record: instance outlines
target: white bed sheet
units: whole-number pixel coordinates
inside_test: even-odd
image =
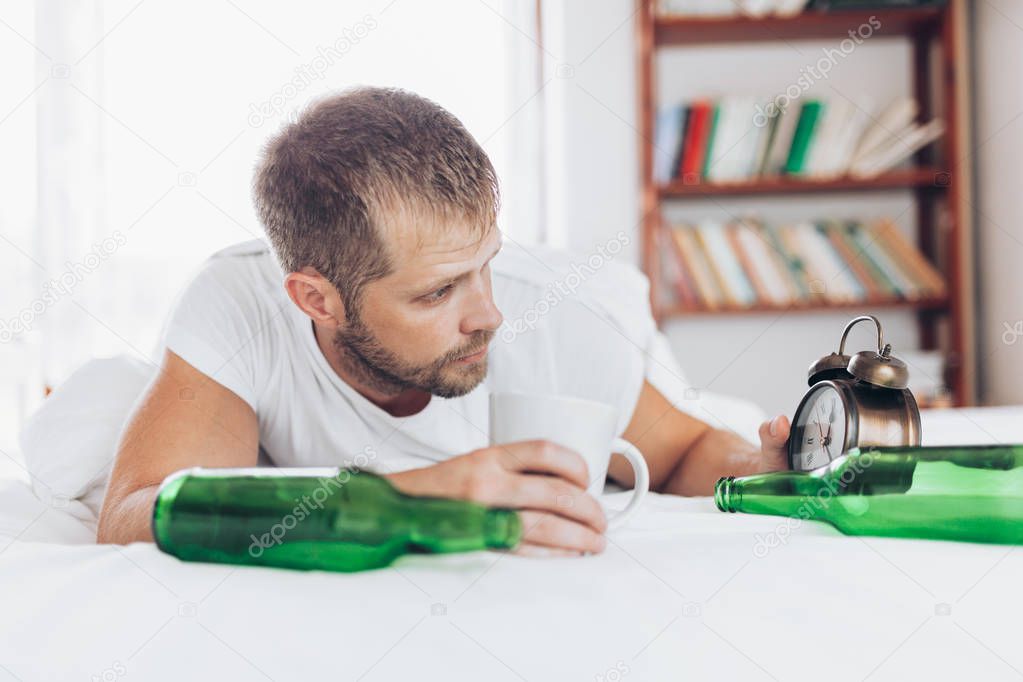
[[[824,524],[804,523],[785,544],[760,555],[757,540],[778,529],[784,519],[717,512],[710,499],[654,496],[630,526],[615,533],[605,554],[581,559],[530,559],[495,553],[403,558],[394,568],[349,575],[184,563],[140,542],[126,547],[95,546],[84,505],[74,501],[44,505],[21,480],[0,480],[0,680],[140,679],[306,680],[328,674],[334,680],[528,680],[829,679],[1011,679],[1023,673],[1018,623],[1023,553],[1005,546],[845,537]],[[1022,408],[927,411],[924,422],[925,443],[1023,442]],[[622,494],[610,496],[610,507],[624,503]]]

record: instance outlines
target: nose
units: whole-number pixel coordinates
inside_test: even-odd
[[[481,330],[496,331],[503,322],[503,316],[493,300],[490,277],[482,277],[479,285],[474,288],[469,297],[468,310],[462,319],[461,333],[470,335]]]

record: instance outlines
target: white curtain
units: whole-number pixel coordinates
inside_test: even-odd
[[[519,243],[545,242],[542,106],[535,0],[448,0],[423,4],[412,0],[354,0],[345,3],[248,1],[37,0],[33,5],[11,3],[0,9],[0,50],[9,84],[0,100],[0,141],[12,156],[3,171],[7,194],[0,206],[0,270],[4,288],[0,318],[0,405],[7,421],[0,425],[0,449],[10,446],[23,416],[42,400],[44,385],[55,386],[90,357],[128,353],[149,361],[160,325],[176,294],[206,256],[227,245],[263,235],[250,203],[250,180],[254,161],[267,138],[313,97],[359,83],[403,87],[434,99],[461,119],[489,153],[504,184],[502,230]]]

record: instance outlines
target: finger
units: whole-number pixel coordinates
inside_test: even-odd
[[[589,484],[588,469],[584,459],[576,452],[547,440],[530,440],[517,442],[496,446],[509,455],[504,461],[505,467],[513,471],[552,474],[559,477],[582,488],[587,488]]]
[[[510,492],[512,498],[507,506],[547,511],[554,513],[587,525],[601,533],[607,529],[607,520],[603,509],[594,497],[581,488],[554,477],[528,474],[516,476]]]
[[[767,446],[778,447],[782,445],[787,441],[790,429],[787,417],[780,415],[772,420],[765,422],[760,426],[759,433],[762,443]]]
[[[521,543],[512,553],[523,556],[542,558],[575,557],[583,556],[585,553],[573,550],[562,549],[549,547],[527,543]]]
[[[605,536],[582,524],[550,513],[528,510],[520,511],[523,530],[522,541],[525,543],[570,550],[594,553],[601,553],[606,547]]]

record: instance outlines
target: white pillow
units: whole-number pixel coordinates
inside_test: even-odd
[[[19,444],[32,480],[33,491],[42,500],[48,502],[56,498],[81,499],[97,516],[109,478],[121,431],[136,401],[158,369],[155,365],[127,355],[89,360],[51,393],[25,423],[19,435]]]
[[[52,392],[26,422],[19,435],[19,443],[32,480],[33,492],[48,505],[79,499],[97,518],[109,479],[121,432],[136,402],[157,371],[157,366],[127,355],[89,360]],[[730,429],[754,443],[758,443],[757,429],[766,416],[761,408],[751,402],[702,390],[688,390],[679,364],[662,334],[657,332],[652,354],[661,370],[648,373],[671,403],[716,427]]]

